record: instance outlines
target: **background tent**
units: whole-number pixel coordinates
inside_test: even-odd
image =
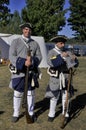
[[[6,43],[7,47],[5,47],[1,48],[1,58],[2,58],[2,52],[4,52],[5,53],[4,58],[8,58],[9,51],[9,47],[11,44],[13,39],[20,37],[22,35],[18,35],[14,34],[15,35],[7,34],[0,34],[0,38],[4,43],[0,42],[0,44],[1,44],[2,44]],[[44,39],[42,36],[31,36],[32,38],[33,39],[38,42],[38,43],[40,47],[43,59],[42,60],[39,66],[39,67],[44,68],[48,67],[47,60],[47,52]],[[0,48],[2,46],[0,45]],[[6,45],[2,45],[4,46]],[[6,52],[6,50],[7,50],[7,51]]]
[[[8,59],[9,53],[9,47],[10,47],[4,40],[0,38],[0,60],[1,58],[4,59]]]

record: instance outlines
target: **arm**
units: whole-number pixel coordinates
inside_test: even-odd
[[[64,64],[65,64],[65,62],[61,55],[60,54],[56,55],[53,53],[53,50],[51,50],[48,55],[48,60],[47,58],[48,64],[50,67],[55,67],[55,68],[60,66]]]
[[[16,38],[15,41],[14,39],[10,47],[9,52],[9,59],[11,64],[9,65],[13,66],[9,69],[15,68],[13,70],[13,72],[16,68],[16,71],[20,72],[21,71],[22,71],[25,65],[25,63],[26,59],[18,56],[17,47],[18,49],[18,43]],[[16,72],[15,71],[15,73],[16,73]]]
[[[10,47],[9,52],[9,59],[13,66],[16,66],[17,55],[16,46],[16,41],[14,39]]]

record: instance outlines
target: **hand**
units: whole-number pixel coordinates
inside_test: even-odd
[[[66,52],[62,52],[61,56],[63,57],[67,57],[68,55],[68,53]]]
[[[71,56],[72,61],[73,59],[74,61],[76,57],[73,53]]]
[[[28,67],[31,66],[32,63],[31,56],[27,56],[26,58],[25,65],[26,66]]]

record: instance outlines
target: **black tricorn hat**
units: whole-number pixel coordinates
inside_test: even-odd
[[[57,35],[57,36],[50,39],[51,42],[55,42],[56,43],[61,42],[65,43],[67,41],[67,37],[64,35]]]
[[[32,29],[32,25],[29,23],[24,23],[18,26],[22,29],[26,27],[30,28],[31,29]]]

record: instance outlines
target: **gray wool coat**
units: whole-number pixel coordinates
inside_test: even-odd
[[[10,47],[9,54],[9,59],[12,64],[16,67],[16,62],[19,56],[20,57],[27,59],[26,58],[27,54],[28,46],[30,46],[31,54],[32,58],[33,56],[35,60],[36,57],[38,59],[37,64],[38,65],[39,65],[42,59],[42,55],[40,49],[40,48],[37,42],[32,39],[31,38],[27,44],[23,39],[22,36],[18,38],[13,40],[13,41]],[[26,75],[25,74],[21,72],[18,74],[12,74],[12,78],[22,77]]]
[[[61,65],[59,66],[58,67],[56,71],[58,72],[58,76],[57,77],[51,76],[50,77],[48,85],[46,91],[45,97],[52,98],[53,97],[57,97],[60,90],[60,84],[59,75],[61,71],[65,71],[65,69],[64,64],[62,67]],[[52,59],[51,61],[52,57],[58,57],[59,54],[60,56],[62,52],[60,51],[62,50],[58,50],[58,52],[55,48],[49,51],[47,60],[48,64],[48,65],[52,68],[56,67],[52,64]],[[68,68],[70,64],[71,66],[72,64],[71,68],[72,67],[76,64],[75,61],[71,64],[70,62],[71,58],[69,56],[67,59],[66,68],[68,69],[70,68]],[[65,73],[63,72],[65,79],[66,80],[68,80],[68,74],[69,76],[68,72]],[[68,67],[67,65],[68,63]]]

